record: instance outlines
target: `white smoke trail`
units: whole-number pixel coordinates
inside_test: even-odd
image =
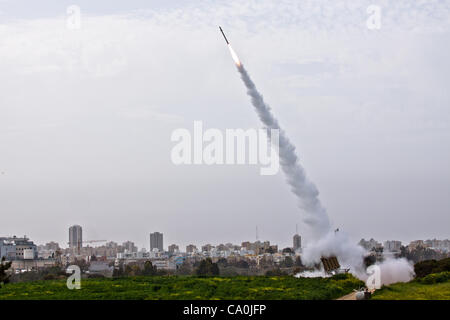
[[[292,191],[299,200],[299,207],[304,210],[306,215],[302,220],[311,227],[312,234],[317,237],[314,242],[310,242],[302,254],[302,261],[309,266],[319,262],[322,256],[337,256],[343,268],[350,268],[351,272],[362,280],[366,280],[368,276],[363,265],[363,258],[366,252],[361,246],[357,245],[343,232],[333,232],[330,223],[326,210],[322,205],[318,197],[319,193],[316,187],[307,177],[304,169],[301,165],[295,151],[295,147],[289,140],[284,131],[280,127],[278,121],[273,115],[270,108],[264,101],[262,96],[257,90],[252,80],[232,48],[228,45],[233,59],[244,83],[259,118],[266,127],[269,135],[271,129],[279,129],[279,150],[280,164]],[[412,278],[413,272],[412,265],[405,259],[388,259],[379,264],[381,272],[381,284],[387,284],[399,281],[408,281]],[[321,271],[307,272],[297,276],[309,277],[324,276],[325,272]]]
[[[273,115],[270,108],[264,101],[262,96],[257,90],[244,67],[234,53],[233,59],[235,60],[237,68],[247,89],[247,93],[251,98],[252,103],[260,119],[267,129],[279,129],[279,152],[280,164],[292,191],[298,199],[300,208],[304,210],[306,215],[302,220],[311,227],[313,234],[318,238],[325,236],[330,230],[330,222],[327,214],[318,197],[319,193],[316,187],[307,177],[304,169],[301,165],[295,152],[295,147],[289,140],[285,133],[280,127],[278,121]]]
[[[320,262],[321,256],[330,256],[334,255],[339,258],[343,267],[350,268],[355,272],[361,271],[363,263],[364,250],[359,246],[355,244],[342,232],[336,233],[332,231],[329,219],[326,210],[322,205],[319,199],[319,193],[314,183],[308,180],[304,169],[301,165],[295,151],[295,146],[291,143],[283,129],[280,128],[278,121],[273,115],[270,108],[264,101],[262,96],[258,91],[245,68],[230,45],[228,45],[230,52],[243,81],[247,89],[247,93],[251,98],[252,105],[254,106],[259,118],[268,130],[268,134],[270,134],[270,129],[279,129],[279,152],[280,164],[293,193],[297,197],[299,206],[305,213],[303,220],[310,228],[315,241],[306,249],[305,253],[302,257],[302,260],[305,264],[312,265]]]

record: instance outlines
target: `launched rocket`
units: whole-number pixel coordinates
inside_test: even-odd
[[[219,29],[223,36],[226,42],[232,57],[237,67],[241,67],[242,66],[240,61],[236,54],[232,48],[222,29],[219,25]]]
[[[221,27],[219,25],[219,28],[227,44],[228,46],[229,44],[229,43]]]

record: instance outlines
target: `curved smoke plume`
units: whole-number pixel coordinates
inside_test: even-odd
[[[290,141],[283,130],[280,127],[278,121],[273,115],[270,108],[264,101],[262,96],[256,88],[248,73],[239,61],[236,66],[247,89],[247,93],[251,98],[252,103],[261,121],[267,127],[269,135],[271,129],[279,129],[279,152],[280,164],[292,191],[298,199],[299,207],[305,211],[306,215],[302,220],[311,227],[313,234],[319,238],[325,236],[330,230],[330,222],[326,210],[322,205],[318,197],[319,193],[314,183],[308,180],[304,169],[299,162],[298,157],[295,152],[295,147]]]

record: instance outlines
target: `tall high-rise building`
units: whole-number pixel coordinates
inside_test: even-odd
[[[74,225],[69,228],[69,247],[72,248],[81,248],[82,246],[82,227],[78,225]]]
[[[159,251],[163,251],[163,234],[159,232],[155,232],[150,234],[150,249],[152,252],[155,248],[159,250]]]
[[[293,237],[293,247],[294,251],[297,251],[301,249],[301,236],[299,234],[295,234]]]

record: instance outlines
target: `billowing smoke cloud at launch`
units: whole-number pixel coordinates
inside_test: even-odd
[[[321,203],[318,190],[314,183],[307,178],[305,170],[301,165],[295,151],[295,147],[290,141],[272,113],[270,108],[264,101],[243,65],[229,43],[228,44],[229,50],[244,83],[247,89],[247,94],[251,97],[251,101],[260,120],[267,129],[279,129],[279,153],[280,163],[288,183],[298,200],[298,204],[304,213],[303,221],[310,229],[314,241],[310,241],[304,250],[302,256],[303,263],[311,265],[320,262],[321,256],[337,256],[343,267],[350,268],[352,272],[362,279],[368,278],[363,266],[363,259],[366,252],[361,246],[357,245],[342,231],[337,232],[333,230],[326,210]],[[394,282],[395,275],[401,275],[399,281],[408,281],[411,277],[410,266],[405,260],[397,263],[393,262],[387,263],[384,269],[388,271],[396,267],[401,270],[392,273],[392,276],[384,275],[389,282]]]
[[[409,281],[413,278],[414,274],[414,266],[411,262],[404,258],[387,258],[382,262],[377,264],[380,269],[380,285],[388,285],[392,283],[401,282],[405,282]],[[357,273],[356,275],[362,280],[366,281],[369,276],[365,273]]]

